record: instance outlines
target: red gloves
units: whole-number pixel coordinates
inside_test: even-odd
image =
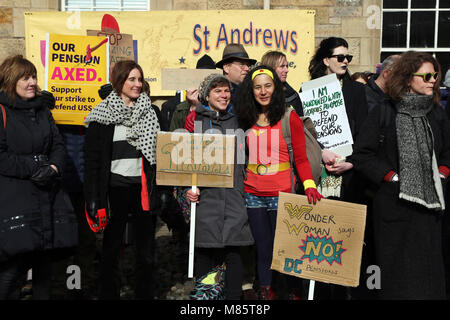
[[[307,188],[305,191],[305,195],[306,195],[310,204],[313,202],[315,205],[317,201],[320,201],[320,199],[324,198],[317,190],[316,188]]]
[[[194,124],[196,117],[197,114],[196,114],[195,110],[194,110],[189,113],[190,114],[186,117],[185,122],[184,129],[185,129],[189,132],[194,132]]]

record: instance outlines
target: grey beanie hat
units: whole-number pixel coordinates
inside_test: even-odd
[[[211,86],[213,83],[218,81],[227,83],[231,90],[231,84],[229,80],[224,76],[221,74],[213,73],[204,78],[204,79],[200,84],[198,89],[199,99],[200,102],[205,105],[208,105],[208,101],[206,99],[209,95],[210,89],[211,91]]]

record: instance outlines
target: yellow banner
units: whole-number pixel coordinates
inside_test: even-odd
[[[98,90],[100,86],[108,82],[108,38],[104,37],[90,36],[81,36],[50,34],[46,42],[46,53],[47,51],[46,61],[45,88],[53,94],[56,100],[55,107],[52,111],[56,123],[63,124],[81,125],[88,114],[101,100],[98,94]]]
[[[234,10],[220,11],[206,10],[204,11],[159,11],[137,12],[39,12],[25,13],[26,55],[38,68],[38,79],[42,82],[44,72],[41,60],[41,41],[45,39],[46,33],[77,35],[86,35],[88,30],[114,30],[119,33],[131,34],[133,39],[135,58],[142,67],[146,78],[150,83],[152,96],[165,96],[174,95],[174,90],[161,90],[161,69],[166,68],[186,68],[195,69],[197,60],[206,53],[216,62],[221,60],[224,47],[229,43],[242,43],[250,57],[259,61],[263,54],[269,50],[279,50],[287,55],[290,70],[288,81],[293,88],[299,89],[302,82],[309,80],[307,69],[310,59],[314,52],[314,10]],[[110,32],[110,41],[121,41]]]

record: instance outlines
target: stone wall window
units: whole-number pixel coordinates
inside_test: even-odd
[[[75,10],[84,11],[146,11],[150,10],[150,0],[61,0],[61,5],[62,11],[77,11]]]
[[[381,47],[381,54],[380,61],[392,54],[410,50],[430,52],[437,58],[441,65],[443,76],[450,66],[450,0],[382,0],[382,20]]]

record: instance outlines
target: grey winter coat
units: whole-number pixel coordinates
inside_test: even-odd
[[[234,188],[201,188],[199,202],[196,209],[196,220],[195,247],[214,248],[222,248],[226,246],[248,246],[254,243],[248,220],[244,196],[244,164],[235,164],[234,173]],[[238,123],[236,117],[230,112],[217,113],[216,111],[211,111],[207,106],[198,106],[196,110],[197,114],[195,125],[195,132],[199,132],[200,124],[202,129],[203,133],[209,133],[210,129],[218,130],[224,134],[226,129],[238,129]]]

